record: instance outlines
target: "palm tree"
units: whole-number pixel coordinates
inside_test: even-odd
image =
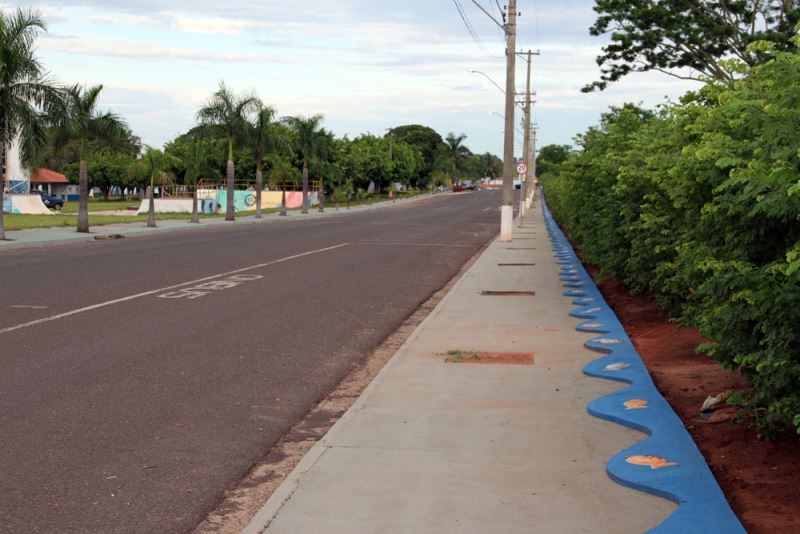
[[[263,187],[263,177],[264,159],[267,153],[273,151],[276,147],[276,139],[275,124],[273,120],[275,116],[275,109],[258,102],[256,108],[256,113],[254,119],[249,128],[250,132],[249,139],[251,147],[255,156],[256,164],[256,212],[255,217],[258,219],[262,218],[261,198]]]
[[[324,157],[329,143],[329,135],[320,126],[323,119],[323,115],[316,115],[311,117],[289,117],[288,121],[291,127],[295,130],[296,140],[296,146],[301,156],[303,163],[302,173],[303,187],[303,202],[301,214],[308,214],[308,189],[309,167],[312,160],[318,157]]]
[[[146,147],[145,152],[140,162],[140,173],[150,179],[148,219],[147,227],[156,227],[155,215],[154,188],[157,180],[161,187],[171,180],[172,174],[168,171],[181,162],[174,157],[166,154],[160,150],[152,147]]]
[[[97,141],[112,148],[119,148],[129,140],[130,132],[125,122],[116,114],[110,111],[100,112],[97,108],[98,98],[104,86],[99,85],[86,89],[77,85],[66,88],[67,112],[56,124],[54,143],[56,147],[62,147],[72,140],[78,141],[79,161],[79,206],[77,232],[89,233],[88,203],[89,191],[87,158],[89,154],[89,141]]]
[[[295,180],[296,170],[290,162],[276,154],[271,157],[271,169],[268,175],[269,181],[272,187],[281,187],[282,193],[281,207],[280,216],[287,216],[286,199],[286,184],[288,180]]]
[[[243,138],[247,128],[248,118],[251,112],[255,111],[260,102],[253,94],[234,95],[224,82],[220,82],[219,89],[214,93],[205,106],[198,111],[197,118],[203,125],[216,129],[225,135],[228,145],[228,156],[226,178],[227,199],[225,221],[235,221],[234,194],[234,181],[235,175],[234,160],[234,143]]]
[[[22,165],[30,166],[47,141],[46,127],[44,115],[54,117],[64,112],[63,94],[47,77],[39,61],[33,54],[33,44],[39,32],[47,29],[38,11],[19,9],[13,14],[0,13],[0,162],[6,167],[10,145],[15,140],[19,145]],[[0,241],[5,239],[3,212],[4,181],[0,175]]]
[[[457,136],[451,132],[447,136],[444,143],[446,153],[452,162],[452,171],[451,178],[455,175],[458,166],[459,160],[470,155],[470,151],[463,143],[467,136],[463,133]]]
[[[191,223],[199,223],[198,204],[198,187],[200,178],[211,176],[217,174],[218,170],[210,150],[205,150],[200,139],[199,134],[195,133],[191,153],[184,155],[184,159],[183,164],[186,170],[184,182],[193,187],[193,202]]]

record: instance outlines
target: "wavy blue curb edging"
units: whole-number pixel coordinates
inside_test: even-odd
[[[565,287],[570,288],[563,294],[576,299],[574,303],[580,306],[569,315],[586,321],[576,328],[580,331],[601,334],[585,343],[586,348],[608,354],[589,364],[583,371],[589,376],[626,383],[631,386],[589,403],[588,410],[591,415],[649,434],[648,438],[611,458],[606,466],[609,476],[620,484],[674,501],[680,507],[663,522],[648,532],[661,533],[745,533],[744,528],[732,510],[706,462],[682,422],[656,388],[644,364],[615,314],[608,305],[543,202],[542,209],[557,261],[562,267],[559,277]],[[678,465],[657,469],[629,464],[625,459],[635,455],[658,456]],[[649,407],[645,409],[627,410],[623,403],[634,399],[648,401]]]

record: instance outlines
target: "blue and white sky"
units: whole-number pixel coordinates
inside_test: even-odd
[[[452,0],[307,0],[301,3],[276,0],[54,0],[37,4],[0,2],[3,10],[22,5],[38,8],[48,23],[48,31],[37,40],[38,55],[55,79],[67,84],[105,84],[100,106],[121,114],[145,143],[158,147],[194,125],[196,112],[222,80],[238,91],[254,90],[266,103],[276,107],[280,116],[324,114],[326,126],[338,135],[383,134],[387,128],[410,123],[426,124],[441,132],[466,133],[468,146],[475,152],[502,153],[503,120],[492,113],[503,113],[503,94],[487,80],[468,71],[481,70],[504,86],[503,33],[469,0],[460,0],[484,45],[480,48],[468,33]],[[579,89],[599,74],[594,60],[605,40],[587,34],[595,18],[592,0],[520,0],[518,48],[542,51],[534,60],[534,84],[538,93],[535,117],[540,126],[540,144],[571,143],[572,137],[596,122],[607,107],[630,101],[651,105],[679,96],[694,85],[659,74],[636,74],[602,93],[584,95]],[[524,88],[525,63],[518,61],[518,88]],[[498,13],[494,0],[479,0],[489,10]]]

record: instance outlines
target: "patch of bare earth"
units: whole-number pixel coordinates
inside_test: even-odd
[[[492,352],[483,352],[461,351],[449,351],[444,362],[449,363],[463,364],[484,365],[534,365],[534,353]]]
[[[789,431],[776,442],[763,441],[749,425],[730,422],[708,424],[700,416],[699,411],[707,396],[730,390],[740,390],[748,387],[747,380],[738,373],[724,370],[710,357],[695,354],[694,350],[704,339],[695,329],[681,328],[670,322],[667,314],[648,298],[632,295],[624,284],[616,280],[598,282],[600,290],[619,318],[647,366],[658,388],[685,424],[707,461],[730,503],[748,531],[753,534],[800,533],[800,499],[797,494],[800,487],[800,436]],[[595,275],[597,269],[589,269]]]
[[[238,534],[245,528],[302,459],[351,406],[418,326],[433,310],[490,244],[490,239],[462,268],[444,287],[435,293],[401,324],[398,329],[349,373],[341,383],[308,413],[304,419],[283,436],[235,487],[227,491],[218,505],[195,530],[194,534]]]

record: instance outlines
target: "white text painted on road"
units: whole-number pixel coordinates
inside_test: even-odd
[[[206,296],[212,293],[237,287],[247,282],[249,282],[265,278],[260,275],[248,275],[240,274],[225,279],[206,282],[202,284],[159,295],[158,298],[167,299],[183,299],[192,300]]]
[[[319,249],[240,269],[166,287],[140,293],[92,305],[67,312],[0,329],[0,335],[69,317],[83,313],[149,296],[197,285],[208,281],[215,280],[274,265],[312,255],[334,250],[348,246],[349,242],[333,246]]]

